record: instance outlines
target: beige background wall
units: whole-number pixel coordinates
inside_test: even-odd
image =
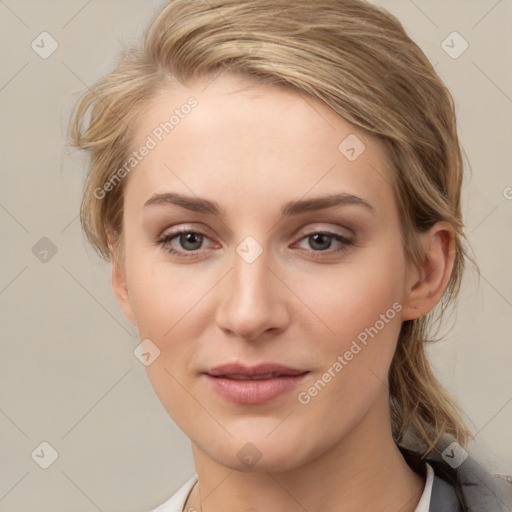
[[[131,353],[138,343],[135,331],[122,316],[110,288],[109,266],[99,260],[84,241],[77,216],[85,169],[83,157],[66,155],[63,136],[69,113],[80,91],[110,70],[121,43],[135,39],[162,2],[158,0],[0,1],[1,44],[3,49],[0,84],[0,102],[2,125],[0,220],[2,232],[2,261],[0,279],[3,327],[0,366],[0,512],[145,511],[161,502],[194,473],[188,441],[171,421],[150,388],[143,365]],[[456,99],[462,141],[474,168],[466,183],[464,204],[467,231],[483,273],[478,287],[473,272],[466,281],[453,331],[430,351],[441,381],[457,396],[469,415],[476,442],[472,449],[496,471],[512,473],[512,269],[512,167],[511,140],[512,96],[511,51],[512,1],[456,0],[383,0],[378,2],[397,15],[434,64]],[[41,443],[48,442],[59,456],[47,470],[38,465],[50,462],[51,449]],[[54,45],[48,36],[36,37],[45,30],[59,45],[52,55],[42,58]],[[456,58],[466,44],[458,36],[447,38],[444,51],[441,42],[456,30],[470,46]],[[36,39],[38,53],[30,45]]]

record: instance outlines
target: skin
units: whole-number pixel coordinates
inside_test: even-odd
[[[136,141],[142,142],[175,109],[194,96],[200,103],[127,177],[124,199],[124,262],[113,261],[112,285],[125,316],[137,327],[141,340],[150,339],[161,353],[146,369],[151,382],[166,411],[191,440],[199,483],[188,498],[187,506],[208,512],[255,511],[414,511],[423,489],[425,480],[408,467],[393,441],[390,428],[387,376],[402,322],[426,314],[439,301],[453,267],[454,234],[450,225],[441,221],[420,237],[426,256],[420,269],[407,262],[402,244],[398,210],[383,149],[377,140],[361,132],[315,99],[278,86],[263,85],[226,73],[211,82],[201,80],[163,92],[152,101],[136,129]],[[274,362],[310,371],[300,387],[262,405],[234,404],[212,390],[202,373],[210,367],[233,362],[249,365]],[[314,384],[365,329],[371,326],[396,302],[402,308],[306,406],[296,396]],[[372,210],[357,204],[343,205],[283,218],[279,209],[288,201],[313,198],[336,192],[355,195],[371,205]],[[225,211],[225,217],[190,211],[170,203],[143,207],[150,197],[166,191],[215,200]],[[355,161],[349,161],[337,148],[349,134],[356,134],[367,148]],[[254,238],[263,250],[253,263],[246,263],[235,250],[248,235]],[[156,240],[180,227],[206,236],[189,244],[178,236],[162,247]],[[236,455],[250,441],[261,458],[251,468]],[[341,235],[356,242],[345,246],[332,237],[315,242],[310,236],[320,231]],[[196,257],[181,257],[165,251],[170,247]]]

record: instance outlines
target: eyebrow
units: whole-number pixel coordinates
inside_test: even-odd
[[[308,212],[341,206],[355,205],[363,207],[372,213],[376,214],[374,207],[367,201],[360,197],[346,193],[337,193],[309,199],[304,199],[291,201],[284,204],[281,210],[281,214],[284,218]],[[217,202],[202,198],[182,195],[174,192],[155,194],[148,199],[144,205],[145,208],[153,205],[172,204],[194,212],[214,215],[222,218],[225,217],[225,210],[219,206]]]

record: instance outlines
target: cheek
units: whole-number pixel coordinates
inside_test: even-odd
[[[329,408],[334,400],[352,409],[368,405],[382,386],[387,384],[387,374],[392,360],[401,326],[401,319],[403,283],[400,277],[404,275],[405,260],[399,250],[382,253],[371,262],[369,260],[343,269],[330,281],[327,294],[321,294],[318,288],[310,288],[309,303],[315,307],[318,315],[329,329],[323,329],[324,335],[318,337],[315,350],[322,354],[322,366],[318,385],[317,400],[317,406]]]
[[[194,360],[194,355],[198,349],[198,341],[205,326],[197,317],[204,316],[205,296],[215,280],[209,284],[207,273],[194,271],[193,265],[181,266],[171,265],[153,252],[133,247],[126,261],[127,279],[132,310],[134,314],[140,340],[150,339],[161,353],[146,369],[152,385],[160,399],[169,411],[176,410],[186,406],[190,407],[190,396],[185,390],[191,389],[193,380],[190,368]]]
[[[383,274],[375,269],[367,269],[361,272],[353,271],[341,281],[339,285],[333,287],[325,308],[328,313],[329,320],[333,329],[341,339],[346,340],[355,338],[376,324],[379,331],[384,330],[383,326],[398,323],[397,310],[401,308],[401,287],[397,285],[396,280],[393,276],[393,272]]]
[[[304,300],[323,322],[324,326],[322,339],[326,340],[325,353],[347,349],[352,340],[359,339],[364,342],[369,330],[376,336],[375,327],[378,331],[379,339],[389,339],[392,345],[400,328],[403,293],[403,281],[405,261],[398,242],[397,248],[372,252],[352,264],[342,265],[335,271],[316,278],[312,287],[310,278],[301,283],[298,293],[302,293]]]
[[[191,276],[191,272],[166,262],[159,250],[145,250],[141,248],[133,247],[130,254],[130,258],[127,257],[127,281],[132,309],[138,326],[140,336],[157,340],[163,340],[171,334],[176,323],[192,308],[194,297],[202,291],[200,285]]]

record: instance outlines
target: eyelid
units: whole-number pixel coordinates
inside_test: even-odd
[[[305,227],[298,230],[294,238],[299,237],[302,239],[305,236],[316,233],[324,233],[334,235],[338,235],[348,239],[352,239],[356,237],[356,233],[351,229],[345,226],[338,225],[335,227],[321,227],[326,225],[328,223],[316,222],[318,223],[309,224]],[[336,229],[341,229],[344,230],[340,232]]]
[[[305,227],[299,229],[293,236],[294,239],[302,240],[306,236],[321,232],[332,235],[338,235],[344,238],[352,240],[356,236],[353,230],[345,226],[336,226],[349,232],[348,236],[344,231],[340,233],[330,228],[324,228],[317,226],[321,224],[325,226],[326,223],[319,222],[314,225],[309,224]],[[194,232],[203,236],[211,240],[211,238],[206,231],[188,224],[178,224],[175,226],[171,226],[167,228],[157,237],[157,241],[167,237],[176,236],[182,233]]]
[[[315,260],[327,262],[334,257],[340,256],[351,248],[359,245],[354,233],[350,228],[349,231],[353,234],[348,236],[331,230],[311,227],[310,229],[301,229],[302,234],[295,235],[296,241],[290,246],[293,248],[311,236],[318,234],[324,234],[339,243],[338,248],[317,251],[310,249],[298,248]],[[169,232],[165,232],[154,242],[157,246],[176,258],[181,259],[183,263],[188,262],[200,261],[206,249],[199,249],[191,251],[176,249],[173,247],[166,248],[167,243],[185,233],[195,233],[211,241],[210,237],[199,229],[192,229],[186,225],[182,225]]]
[[[160,235],[156,239],[156,243],[162,243],[166,239],[174,239],[178,237],[182,234],[189,233],[193,233],[201,236],[204,238],[209,240],[213,242],[211,237],[201,229],[197,229],[186,226],[182,226],[172,229],[166,230]],[[191,253],[195,252],[193,251],[186,251]],[[197,253],[202,250],[197,250],[199,251],[195,251]]]
[[[161,232],[161,234],[157,235],[156,240],[160,240],[167,237],[174,237],[180,234],[185,233],[190,233],[190,232],[198,234],[212,241],[212,236],[209,234],[211,230],[209,229],[188,224],[182,224],[178,223],[174,225],[168,227]]]

